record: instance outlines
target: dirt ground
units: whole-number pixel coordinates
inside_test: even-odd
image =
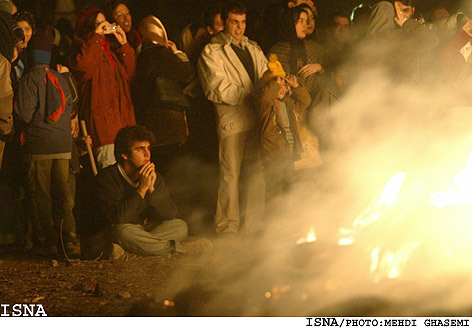
[[[73,260],[69,263],[62,259],[55,260],[23,255],[18,251],[4,250],[0,256],[0,298],[1,304],[22,304],[27,303],[42,304],[48,316],[123,316],[129,314],[132,305],[152,298],[154,293],[166,284],[169,274],[177,267],[186,267],[190,272],[200,264],[189,264],[189,256],[179,256],[171,255],[159,257],[136,258],[123,261],[95,261]]]

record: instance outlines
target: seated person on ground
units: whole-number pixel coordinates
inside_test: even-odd
[[[155,171],[155,165],[151,161],[150,147],[154,140],[153,134],[144,127],[137,125],[120,129],[115,140],[115,155],[117,163],[102,170],[97,177],[97,189],[96,200],[98,204],[99,215],[111,229],[113,237],[113,250],[110,258],[115,259],[120,245],[126,252],[144,256],[160,255],[169,252],[198,251],[211,247],[211,242],[206,239],[181,242],[187,238],[188,230],[186,222],[176,218],[177,208],[171,199],[164,181],[160,174]]]

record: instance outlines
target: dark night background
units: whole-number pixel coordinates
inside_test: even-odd
[[[181,31],[188,23],[198,20],[203,9],[210,4],[216,2],[225,2],[225,0],[220,1],[210,0],[127,0],[133,17],[133,25],[137,27],[139,20],[147,15],[152,14],[161,19],[165,26],[171,39],[177,42]],[[372,5],[379,0],[314,0],[321,18],[333,11],[341,9],[349,12],[355,7],[361,3]],[[48,21],[52,20],[53,9],[57,0],[16,0],[15,3],[22,9],[32,12],[38,19],[42,18]],[[459,9],[465,9],[469,14],[472,6],[470,3],[464,8],[460,5],[466,1],[456,0],[417,0],[416,11],[426,14],[432,9],[438,6],[446,7],[451,13]],[[241,0],[247,7],[249,11],[248,18],[248,22],[249,34],[251,24],[255,18],[261,15],[265,6],[276,0]],[[103,6],[108,0],[74,0],[77,10],[93,5]]]

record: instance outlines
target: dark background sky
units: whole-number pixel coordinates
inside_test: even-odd
[[[203,9],[210,4],[216,2],[216,0],[128,0],[134,21],[134,26],[137,27],[138,21],[146,15],[153,14],[162,20],[167,29],[171,39],[177,41],[179,35],[184,26],[196,19],[200,16]],[[379,0],[314,0],[319,10],[321,16],[325,15],[332,11],[339,9],[350,12],[353,8],[361,3],[372,5]],[[60,0],[14,0],[21,7],[32,12],[37,16],[42,16],[51,15],[55,2]],[[438,6],[443,6],[451,12],[453,12],[462,7],[463,0],[416,0],[417,6],[417,10],[424,13]],[[249,21],[262,13],[264,7],[275,0],[241,0],[248,8],[250,12]],[[108,0],[74,0],[78,9],[93,5],[103,6]],[[472,7],[469,3],[468,8],[462,8],[469,11]],[[218,2],[224,2],[228,0],[222,0]],[[464,0],[464,3],[469,2]]]

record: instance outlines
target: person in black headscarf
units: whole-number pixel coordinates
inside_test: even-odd
[[[307,38],[307,28],[308,14],[304,8],[296,7],[287,10],[286,12],[284,33],[285,31],[284,41],[276,44],[269,51],[270,54],[275,54],[286,72],[292,75],[297,75],[300,81],[308,90],[313,100],[321,88],[323,79],[321,75],[326,54],[325,48],[315,41]]]

